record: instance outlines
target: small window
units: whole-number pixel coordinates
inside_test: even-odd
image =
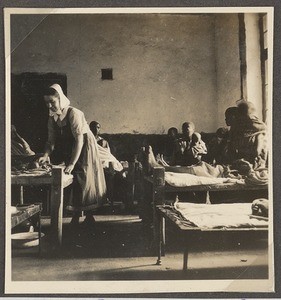
[[[101,79],[104,80],[113,80],[113,69],[111,68],[107,68],[105,69],[101,69]]]

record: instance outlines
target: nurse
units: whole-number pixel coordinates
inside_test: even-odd
[[[43,156],[39,158],[39,164],[48,161],[50,155],[53,164],[65,163],[66,166],[64,170],[66,174],[72,173],[74,177],[73,186],[73,196],[70,204],[65,208],[73,212],[73,216],[71,224],[75,226],[79,225],[79,219],[82,210],[86,216],[84,223],[89,226],[93,225],[95,221],[93,215],[94,210],[103,205],[104,196],[106,191],[106,187],[102,163],[100,159],[96,139],[90,130],[85,118],[83,112],[71,106],[69,100],[64,94],[59,84],[53,84],[47,90],[44,95],[44,100],[49,110],[48,129],[48,140],[45,147],[45,152]]]

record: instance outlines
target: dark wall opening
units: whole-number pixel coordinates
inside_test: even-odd
[[[11,121],[13,125],[15,125],[18,132],[29,144],[32,150],[36,152],[42,152],[47,138],[47,130],[48,110],[44,103],[43,94],[45,89],[49,86],[55,83],[60,84],[65,94],[67,94],[67,78],[65,74],[51,73],[23,73],[19,74],[11,74]]]

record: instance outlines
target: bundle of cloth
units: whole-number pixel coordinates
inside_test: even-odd
[[[254,166],[250,163],[244,159],[238,159],[232,163],[232,173],[236,171],[237,172],[244,178],[246,184],[251,185],[267,185],[268,183],[268,168],[262,167],[261,167],[254,169]]]
[[[259,216],[263,217],[268,218],[269,202],[269,200],[267,199],[261,198],[259,199],[255,199],[252,203],[252,215],[255,216]]]

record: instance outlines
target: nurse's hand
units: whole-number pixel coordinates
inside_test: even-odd
[[[65,170],[64,168],[64,173],[67,174],[71,174],[72,170],[74,169],[74,165],[72,164],[68,164],[70,165],[66,166]]]
[[[38,158],[39,165],[42,165],[47,162],[48,164],[50,162],[49,155],[48,154],[44,154],[43,156]]]

